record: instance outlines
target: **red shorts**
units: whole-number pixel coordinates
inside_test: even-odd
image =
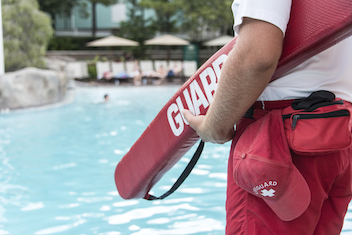
[[[255,122],[255,118],[265,115],[266,111],[261,111],[262,107],[266,110],[281,109],[288,106],[290,102],[282,101],[269,102],[262,104],[256,101],[256,109],[252,118],[244,118],[238,123],[236,135],[233,140],[228,165],[228,177],[226,209],[227,215],[226,235],[231,235],[269,235],[293,234],[302,235],[336,235],[340,234],[347,209],[352,196],[352,148],[342,151],[324,155],[310,156],[296,154],[292,152],[293,163],[301,173],[307,182],[311,191],[311,202],[307,210],[299,217],[292,221],[286,222],[279,219],[276,215],[266,204],[262,199],[256,197],[237,186],[233,178],[232,159],[232,154],[235,146],[239,138],[248,125]]]

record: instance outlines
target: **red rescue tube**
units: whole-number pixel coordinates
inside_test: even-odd
[[[117,165],[115,173],[115,180],[117,188],[121,197],[125,199],[140,198],[144,197],[155,183],[159,181],[162,176],[199,140],[198,136],[185,120],[181,112],[184,108],[189,110],[196,115],[205,114],[214,93],[219,76],[221,67],[235,43],[235,38],[211,57],[176,93],[167,103],[128,152]]]
[[[203,64],[197,71],[175,94],[167,103],[127,153],[118,164],[115,171],[115,183],[120,196],[125,199],[142,198],[146,196],[150,190],[160,179],[199,139],[196,133],[188,126],[180,110],[188,109],[196,115],[205,114],[211,102],[220,74],[221,66],[237,40],[233,39]],[[352,34],[352,0],[293,0],[291,15],[286,34],[283,51],[277,69],[274,74],[272,81],[278,78],[296,66],[313,56],[333,45]]]

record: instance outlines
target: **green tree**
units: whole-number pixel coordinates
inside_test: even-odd
[[[232,29],[233,19],[231,8],[232,0],[224,0],[220,1],[216,0],[177,0],[179,7],[178,7],[182,12],[183,15],[182,20],[182,27],[184,31],[188,32],[192,40],[199,41],[201,40],[204,33],[215,33],[226,34]]]
[[[164,33],[170,33],[175,32],[177,31],[176,22],[176,15],[180,12],[178,7],[179,5],[177,1],[178,0],[141,0],[141,5],[154,10],[156,15],[156,17],[153,23],[155,24],[159,32]]]
[[[78,9],[80,14],[84,17],[88,17],[88,13],[86,10],[87,5],[86,2],[79,0],[72,0],[68,1],[58,0],[37,0],[39,4],[40,10],[41,10],[49,14],[51,17],[53,28],[55,28],[55,16],[58,15],[60,16],[69,17],[74,8]]]
[[[5,70],[8,72],[17,70],[28,66],[43,67],[44,63],[42,57],[45,53],[47,45],[53,33],[51,26],[50,19],[46,14],[40,11],[36,0],[2,0],[3,33],[4,41]]]
[[[164,33],[172,33],[180,30],[189,34],[190,39],[194,41],[201,41],[205,35],[218,34],[227,34],[232,31],[233,18],[231,10],[231,5],[233,0],[225,0],[221,1],[217,0],[140,0],[141,5],[154,10],[156,16],[154,22],[159,32]],[[178,26],[182,26],[179,29]]]
[[[98,3],[102,4],[106,6],[113,5],[111,4],[115,4],[119,1],[117,0],[89,0],[90,3],[91,1],[92,8],[91,13],[92,11],[92,36],[95,37],[96,35],[96,7]]]
[[[138,58],[144,58],[145,54],[145,50],[144,41],[154,36],[156,29],[152,23],[152,19],[145,19],[144,13],[145,9],[143,5],[140,4],[138,0],[126,0],[126,2],[129,7],[127,12],[127,16],[128,20],[121,22],[119,30],[117,36],[128,38],[139,42],[140,46],[132,49],[134,55]]]

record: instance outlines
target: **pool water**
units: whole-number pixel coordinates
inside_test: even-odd
[[[226,167],[229,144],[221,145],[207,144],[197,165],[183,185],[171,196],[161,201],[131,200],[124,200],[119,196],[114,183],[114,171],[118,162],[142,133],[158,112],[177,90],[179,86],[146,86],[142,87],[95,87],[77,88],[75,103],[51,109],[32,111],[12,112],[0,115],[0,234],[78,234],[123,235],[194,234],[201,235],[224,234],[225,224],[225,215]],[[191,150],[161,180],[153,189],[154,195],[159,196],[169,189],[187,164],[192,155]],[[342,234],[352,234],[352,207],[350,207],[345,222]],[[109,94],[110,102],[102,103],[104,94]]]

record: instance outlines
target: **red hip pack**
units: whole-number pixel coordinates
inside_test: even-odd
[[[334,94],[328,91],[318,91],[313,93],[307,98],[296,100],[292,103],[292,105],[282,110],[282,114],[284,122],[284,128],[290,149],[299,154],[304,154],[308,155],[315,154],[324,154],[349,148],[352,144],[351,123],[351,113],[352,107],[351,103],[344,101],[339,98],[335,98]]]

